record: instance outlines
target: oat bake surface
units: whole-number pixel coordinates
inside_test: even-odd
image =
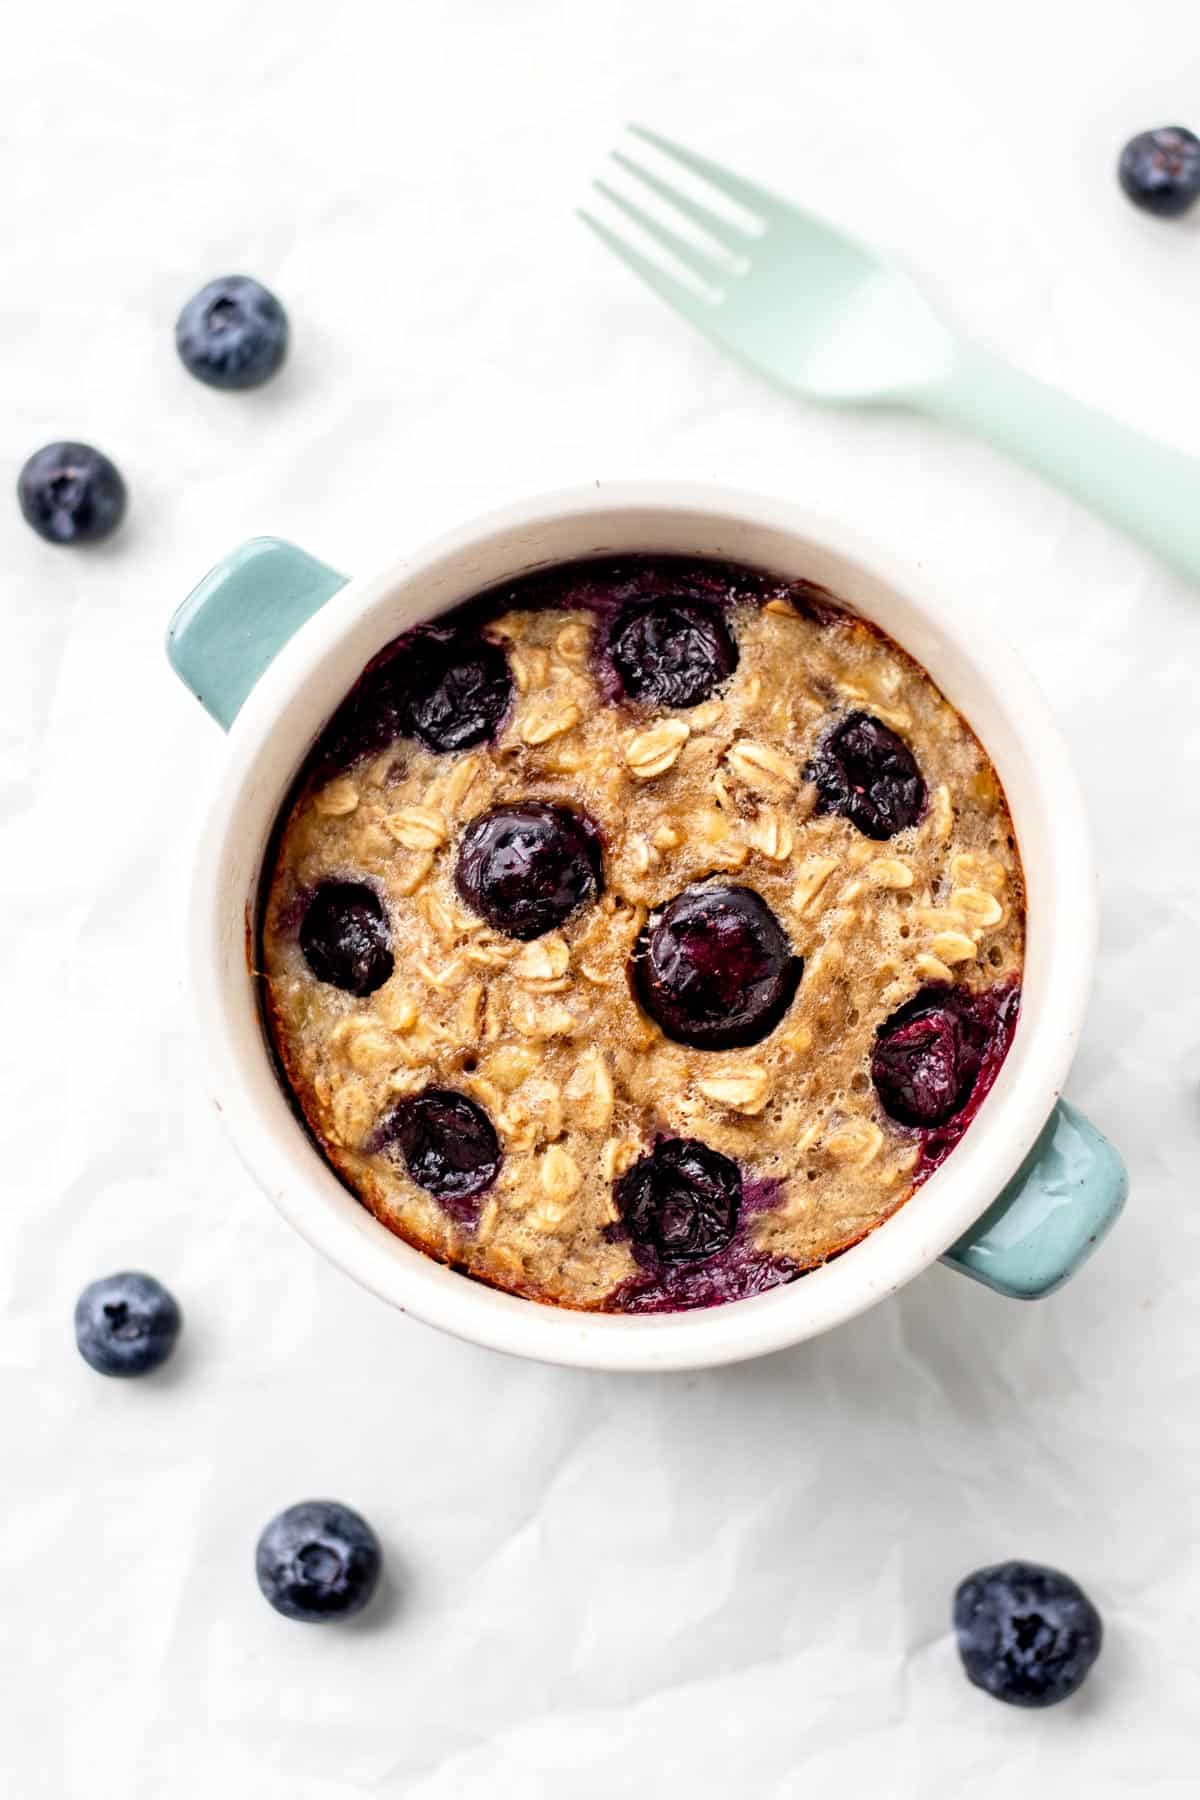
[[[1008,1048],[1023,960],[1024,902],[1020,865],[1003,791],[980,744],[922,669],[890,640],[809,585],[692,559],[630,558],[571,565],[511,583],[471,604],[468,627],[504,649],[515,692],[494,742],[439,754],[411,735],[362,745],[340,709],[316,747],[278,831],[260,924],[266,1012],[278,1059],[309,1127],[333,1167],[385,1224],[416,1245],[490,1283],[533,1298],[586,1308],[659,1309],[729,1300],[794,1277],[857,1241],[903,1202],[952,1145]],[[804,967],[785,1016],[758,1043],[716,1051],[670,1041],[635,999],[627,967],[648,915],[706,877],[751,889],[771,907]],[[522,943],[490,927],[455,890],[455,858],[466,827],[493,806],[529,799],[582,810],[601,833],[604,892],[556,928]],[[880,1024],[930,986],[1000,999],[1004,1025],[985,1077],[953,1130],[923,1133],[889,1118],[872,1083],[872,1050]],[[697,1139],[737,1164],[744,1185],[734,1241],[708,1260],[658,1268],[625,1231],[613,1187],[661,1139]],[[688,708],[649,707],[623,695],[605,646],[617,606],[679,589],[720,605],[737,644],[737,666],[710,698]],[[831,724],[855,710],[883,722],[913,751],[928,795],[917,823],[880,842],[843,817],[818,811],[818,791],[804,773]],[[470,1207],[447,1207],[415,1183],[377,1127],[398,1100],[433,1088],[471,1096],[493,1124],[503,1156],[495,1179]],[[375,991],[358,996],[315,977],[300,945],[300,920],[321,882],[364,881],[383,899],[395,970]],[[414,655],[412,633],[371,666]]]

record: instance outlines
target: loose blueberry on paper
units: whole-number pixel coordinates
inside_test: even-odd
[[[795,994],[804,966],[770,907],[755,891],[741,886],[709,885],[692,884],[650,917],[639,938],[630,966],[631,984],[636,997],[668,1038],[693,1047],[712,1050],[746,1046],[760,1041],[779,1023]]]
[[[1160,217],[1178,216],[1188,210],[1200,195],[1200,138],[1185,128],[1176,126],[1142,132],[1128,142],[1121,153],[1118,168],[1119,183],[1128,197],[1142,209]]]
[[[25,520],[44,539],[58,545],[78,545],[98,542],[110,535],[122,521],[128,500],[123,480],[113,461],[90,445],[74,442],[57,442],[45,446],[27,460],[18,479],[18,501]]]
[[[662,601],[625,610],[618,618],[610,638],[611,656],[627,696],[654,706],[688,708],[705,701],[738,664],[738,649],[726,622],[716,609],[687,602]]]
[[[860,711],[847,715],[825,737],[805,772],[806,779],[815,783],[818,791],[817,812],[842,814],[867,838],[884,841],[917,822],[927,800],[925,783],[911,750],[891,728],[870,714]]]
[[[637,1162],[615,1183],[614,1196],[620,1215],[635,1246],[666,1264],[704,1261],[729,1245],[737,1226],[743,1184],[736,1163],[697,1139],[660,1139],[652,1151]]]
[[[259,1588],[274,1609],[289,1619],[316,1623],[352,1617],[366,1606],[377,1586],[382,1560],[380,1544],[368,1523],[353,1509],[333,1501],[308,1501],[288,1507],[268,1524],[258,1540],[255,1565]]]
[[[209,386],[225,390],[246,390],[262,385],[281,368],[287,353],[289,333],[287,315],[277,298],[257,280],[234,274],[209,282],[184,305],[176,323],[176,346],[181,360],[192,375]]]
[[[1014,1561],[977,1570],[962,1582],[955,1593],[953,1619],[960,1654],[968,1680],[996,1698],[1012,1705],[1034,1708],[1054,1705],[1078,1691],[1102,1648],[1102,1621],[1094,1605],[1070,1576],[1036,1564]]]
[[[473,820],[463,836],[455,872],[456,888],[464,902],[498,931],[522,941],[532,940],[563,924],[579,908],[597,898],[604,889],[599,832],[591,819],[579,811],[534,800],[494,808]]]
[[[183,1317],[174,1296],[157,1280],[141,1272],[126,1271],[93,1281],[81,1292],[74,1311],[75,1340],[81,1356],[96,1372],[113,1377],[134,1377],[146,1374],[163,1364],[175,1348]]]
[[[375,890],[364,883],[331,881],[320,884],[309,901],[299,930],[300,946],[311,971],[319,980],[360,997],[371,994],[389,979],[395,965],[383,903]]]

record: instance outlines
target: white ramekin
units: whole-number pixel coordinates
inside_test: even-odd
[[[611,1370],[679,1370],[754,1357],[826,1331],[892,1293],[951,1248],[959,1266],[1005,1291],[1036,1295],[1059,1283],[1108,1226],[1124,1198],[1124,1174],[1114,1152],[1071,1109],[1055,1108],[1077,1041],[1088,992],[1096,932],[1096,875],[1081,798],[1058,728],[1025,668],[927,566],[915,572],[864,541],[856,528],[813,517],[788,503],[722,489],[641,482],[548,494],[474,520],[373,575],[346,582],[286,545],[259,539],[216,568],[175,617],[169,649],[176,668],[223,723],[236,712],[196,858],[189,935],[192,994],[208,1052],[213,1097],[246,1163],[277,1207],[310,1243],[373,1292],[421,1319],[487,1346],[548,1361]],[[648,1317],[586,1314],[514,1298],[444,1267],[387,1231],[342,1185],[306,1134],[280,1085],[266,1047],[247,949],[263,852],[280,806],[315,735],[368,660],[399,632],[494,583],[560,560],[637,550],[727,558],[818,583],[901,642],[970,722],[991,755],[1010,802],[1028,884],[1028,941],[1020,1028],[994,1087],[955,1153],[903,1208],[850,1251],[801,1279],[749,1300],[700,1311]]]

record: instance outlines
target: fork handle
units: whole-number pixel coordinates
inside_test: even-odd
[[[1150,548],[1180,573],[1200,582],[1200,460],[1139,432],[1058,389],[973,348],[962,354],[943,383],[919,396],[924,410],[966,427],[1061,488]]]

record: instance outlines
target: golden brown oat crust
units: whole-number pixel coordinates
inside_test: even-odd
[[[596,616],[583,609],[508,610],[487,629],[506,646],[518,693],[495,745],[443,757],[408,739],[302,783],[277,839],[261,924],[264,1008],[270,1038],[299,1109],[333,1168],[390,1229],[430,1255],[508,1291],[572,1307],[603,1308],[639,1271],[627,1243],[614,1233],[613,1181],[661,1135],[697,1137],[737,1161],[748,1182],[773,1184],[774,1202],[748,1220],[753,1250],[799,1273],[850,1247],[910,1196],[921,1144],[884,1115],[868,1076],[878,1024],[926,983],[949,981],[973,990],[1020,981],[1024,944],[1023,879],[1003,791],[980,743],[916,663],[874,627],[845,612],[791,606],[782,587],[770,602],[734,605],[739,666],[714,699],[678,713],[610,703],[593,657]],[[692,881],[715,874],[755,889],[772,908],[806,962],[797,997],[776,1029],[749,1049],[712,1053],[669,1042],[636,1004],[625,971],[646,914]],[[454,849],[465,825],[491,805],[531,798],[584,808],[604,834],[606,890],[600,901],[529,945],[503,938],[466,909],[453,887]],[[392,1102],[430,1083],[468,1091],[489,1113],[504,1145],[504,1164],[473,1229],[457,1225],[393,1158],[370,1147],[373,1125]],[[918,823],[885,843],[868,840],[840,816],[818,816],[804,768],[835,717],[858,709],[876,715],[909,743],[928,783],[928,806]],[[386,898],[396,963],[392,979],[362,1000],[313,979],[297,943],[304,896],[324,877],[369,880]]]

